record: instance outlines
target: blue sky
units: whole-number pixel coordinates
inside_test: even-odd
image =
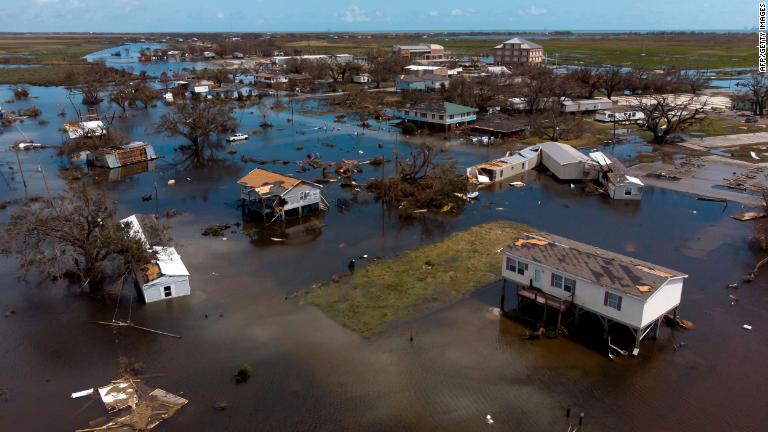
[[[359,1],[337,0],[312,1],[304,0],[0,0],[0,31],[33,32],[58,31],[131,32],[208,31],[321,31],[488,30],[697,30],[701,29],[738,30],[756,26],[757,2],[752,0],[611,0],[497,0],[475,1],[431,0],[411,1],[399,0]]]

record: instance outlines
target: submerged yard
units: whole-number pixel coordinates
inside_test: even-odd
[[[500,260],[499,250],[511,239],[530,228],[506,220],[486,223],[452,235],[437,243],[425,245],[392,258],[377,260],[335,283],[329,282],[315,288],[305,294],[305,299],[345,326],[365,336],[369,336],[384,330],[393,322],[402,321],[451,303],[500,278]]]

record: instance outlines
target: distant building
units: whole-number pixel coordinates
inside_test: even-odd
[[[598,111],[595,115],[595,121],[614,123],[612,122],[623,123],[640,122],[646,118],[643,112],[624,109],[618,107],[608,110]]]
[[[281,89],[285,88],[289,80],[288,75],[282,74],[260,73],[254,75],[254,82],[266,85],[268,87],[275,89]]]
[[[413,122],[420,126],[433,127],[447,131],[454,129],[457,126],[468,125],[476,120],[478,109],[447,102],[430,101],[400,110],[399,115],[405,122]]]
[[[232,54],[232,58],[235,59],[244,59],[244,54],[240,52],[235,52]]]
[[[543,48],[542,46],[521,38],[513,38],[495,47],[495,63],[502,65],[525,63],[537,64],[543,62]]]
[[[417,45],[397,45],[393,46],[393,52],[402,57],[407,58],[410,60],[430,60],[443,59],[445,56],[445,50],[443,46],[435,44],[419,44]]]
[[[410,65],[403,68],[406,74],[413,75],[417,75],[428,74],[446,76],[458,75],[462,72],[462,68],[449,69],[443,66],[429,65]]]
[[[622,324],[630,329],[635,338],[633,355],[638,355],[641,340],[648,334],[658,335],[663,317],[671,313],[675,315],[681,301],[683,285],[686,274],[647,262],[547,233],[537,232],[523,234],[510,242],[503,252],[501,265],[504,282],[513,282],[517,288],[518,306],[532,303],[557,311],[557,330],[560,326],[560,315],[572,309],[576,322],[583,313],[591,313],[597,316],[603,324],[605,337],[610,335],[611,324]]]
[[[129,225],[131,234],[141,240],[147,249],[153,253],[155,257],[151,262],[139,269],[134,269],[135,283],[143,299],[147,303],[183,296],[189,295],[191,291],[189,280],[189,273],[175,248],[164,245],[159,245],[155,234],[159,228],[159,223],[154,215],[135,214],[120,221]]]
[[[613,103],[610,99],[606,98],[578,99],[562,98],[560,102],[561,112],[572,113],[579,113],[594,112],[602,110],[610,109],[613,107]]]
[[[421,75],[400,75],[395,78],[395,86],[397,91],[433,91],[448,88],[451,79],[446,75],[423,74]]]
[[[352,81],[353,83],[364,84],[368,84],[374,81],[370,74],[359,74],[357,75],[353,75],[352,77]]]

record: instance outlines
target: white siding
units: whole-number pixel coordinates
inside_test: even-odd
[[[612,184],[612,183],[608,185],[609,196],[614,199],[631,200],[641,200],[642,196],[643,186],[635,183],[629,182],[625,182],[617,185]],[[631,191],[631,195],[626,195],[626,191],[628,189]]]
[[[523,276],[506,270],[506,257],[511,255],[503,254],[502,265],[502,276],[521,285],[528,286],[533,279],[533,286],[540,289],[546,293],[564,299],[572,300],[575,304],[583,308],[625,324],[632,327],[639,328],[643,325],[644,309],[644,303],[642,299],[621,292],[608,290],[623,297],[620,311],[605,305],[604,302],[606,289],[591,282],[559,271],[554,272],[576,280],[576,285],[573,295],[561,289],[551,286],[551,280],[553,269],[521,259],[521,261],[528,263],[528,269]],[[535,280],[536,269],[540,271],[541,275],[538,281]]]
[[[295,187],[282,196],[288,202],[285,207],[285,210],[288,210],[299,207],[320,202],[320,190],[316,187],[306,184],[300,184]],[[302,192],[307,192],[307,194],[302,195]],[[305,198],[302,200],[302,196]]]
[[[680,305],[684,278],[680,277],[669,280],[652,295],[647,301],[642,316],[642,325],[644,326],[651,323],[667,312]]]
[[[145,302],[149,303],[177,297],[189,295],[191,291],[188,276],[163,276],[141,287]],[[172,297],[164,297],[164,286],[171,286],[172,293]]]

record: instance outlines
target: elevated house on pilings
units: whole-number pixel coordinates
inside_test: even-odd
[[[503,251],[502,272],[505,291],[508,281],[516,286],[518,306],[528,303],[538,304],[544,308],[545,320],[548,312],[557,313],[557,329],[559,330],[563,313],[572,313],[576,323],[584,312],[594,314],[602,322],[606,339],[615,326],[625,326],[632,332],[635,340],[633,354],[638,355],[641,340],[649,336],[658,337],[662,320],[667,313],[676,316],[680,304],[685,274],[647,262],[547,233],[526,233],[513,240]]]
[[[243,215],[257,214],[265,220],[283,219],[287,217],[300,216],[309,213],[327,210],[328,206],[321,192],[322,187],[318,184],[257,168],[252,171],[238,181],[241,189],[241,196]]]

